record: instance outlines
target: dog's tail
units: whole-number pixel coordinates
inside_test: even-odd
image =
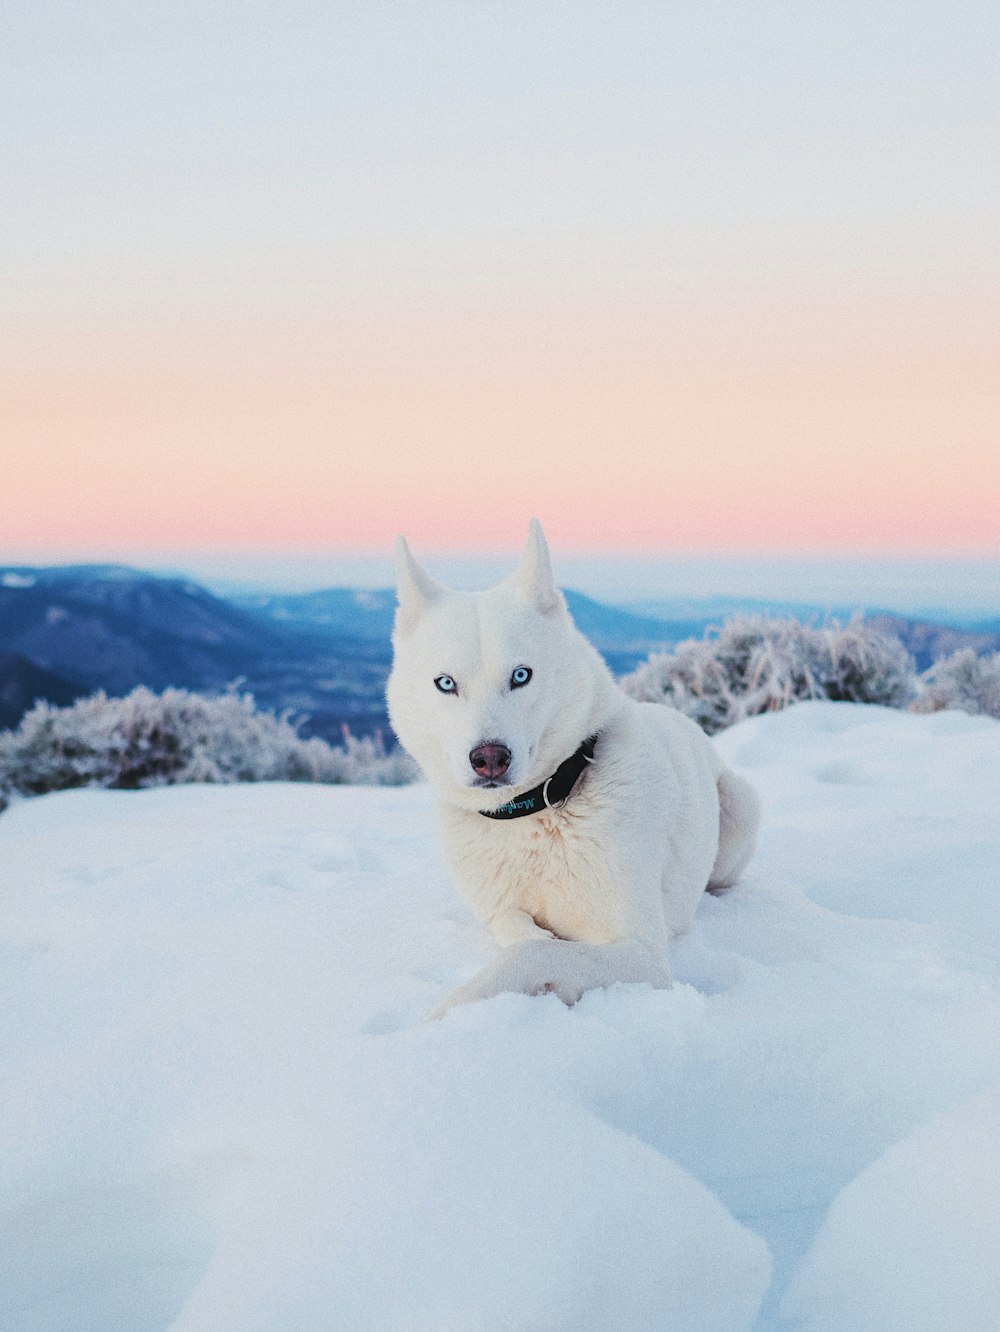
[[[724,768],[717,782],[720,810],[720,827],[719,846],[708,884],[709,891],[716,892],[726,889],[736,883],[754,853],[761,812],[761,804],[757,792],[744,778]]]

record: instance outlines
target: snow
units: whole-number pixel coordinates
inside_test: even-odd
[[[674,990],[629,986],[593,993],[568,1010],[554,997],[503,996],[427,1023],[426,1013],[491,954],[491,944],[451,889],[436,850],[429,796],[424,787],[186,786],[138,792],[75,791],[14,804],[0,822],[0,1327],[23,1332],[305,1332],[891,1332],[996,1332],[1000,1319],[992,1275],[1000,1265],[1000,1007],[996,895],[1000,850],[1000,723],[955,713],[918,716],[859,705],[812,703],[745,722],[717,737],[718,748],[761,790],[767,815],[760,849],[743,885],[704,901],[692,931],[673,948]]]
[[[803,1332],[828,1332],[847,1327],[876,1332],[907,1332],[914,1327],[1000,1329],[1000,1284],[997,1260],[1000,1252],[1000,1090],[999,1086],[924,1125],[901,1143],[894,1146],[841,1192],[784,1303],[788,1312],[802,1317]]]

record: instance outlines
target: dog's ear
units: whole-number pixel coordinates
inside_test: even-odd
[[[396,625],[404,635],[411,631],[428,605],[440,597],[446,591],[416,561],[404,537],[398,535],[395,545],[395,556],[398,603]]]
[[[565,609],[565,601],[555,584],[548,547],[542,528],[537,518],[532,518],[529,524],[529,536],[517,568],[509,581],[536,609],[545,614],[555,614]]]

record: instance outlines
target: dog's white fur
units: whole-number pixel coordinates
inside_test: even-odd
[[[390,719],[402,744],[420,764],[434,792],[445,859],[456,882],[502,948],[496,959],[436,1010],[505,992],[555,992],[569,1004],[590,988],[637,980],[669,987],[668,947],[671,937],[688,929],[705,888],[721,889],[735,883],[753,852],[759,818],[759,800],[749,783],[727,769],[698,726],[670,707],[633,702],[617,687],[604,661],[573,624],[554,579],[542,527],[533,519],[527,544],[515,574],[493,589],[472,594],[444,589],[417,564],[402,537],[397,542],[398,599],[393,664],[387,691]],[[543,782],[587,737],[598,735],[595,755],[562,808],[502,821],[481,816]],[[501,785],[486,786],[470,764],[470,751],[482,743],[503,743],[512,755]],[[511,673],[522,665],[533,673],[524,687],[511,688]],[[442,694],[434,680],[446,674],[458,688]]]

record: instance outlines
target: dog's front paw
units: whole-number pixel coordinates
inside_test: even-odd
[[[544,981],[534,981],[522,986],[499,977],[491,976],[482,972],[469,982],[451,993],[429,1015],[430,1020],[438,1020],[455,1007],[495,997],[500,994],[512,992],[534,996],[551,993],[556,995],[568,1006],[575,1004],[583,994],[586,987],[569,981],[555,978]]]
[[[541,937],[512,944],[502,950],[497,957],[468,982],[448,996],[431,1014],[432,1019],[440,1018],[452,1008],[510,992],[531,995],[554,993],[568,1005],[575,1003],[588,986],[568,963],[574,945]]]
[[[646,983],[658,988],[669,988],[671,982],[666,960],[656,949],[639,940],[624,940],[608,944],[595,944],[549,939],[533,939],[505,947],[496,958],[466,984],[445,999],[431,1015],[439,1018],[453,1007],[509,992],[531,995],[554,993],[568,1006],[575,1004],[586,991],[621,983]]]
[[[551,993],[558,996],[566,1006],[571,1007],[581,998],[586,989],[585,985],[567,978],[555,978],[544,981],[527,992],[534,995]]]
[[[510,984],[493,966],[485,968],[465,984],[456,989],[434,1008],[430,1015],[430,1020],[437,1020],[441,1018],[453,1008],[491,998],[518,988]]]

